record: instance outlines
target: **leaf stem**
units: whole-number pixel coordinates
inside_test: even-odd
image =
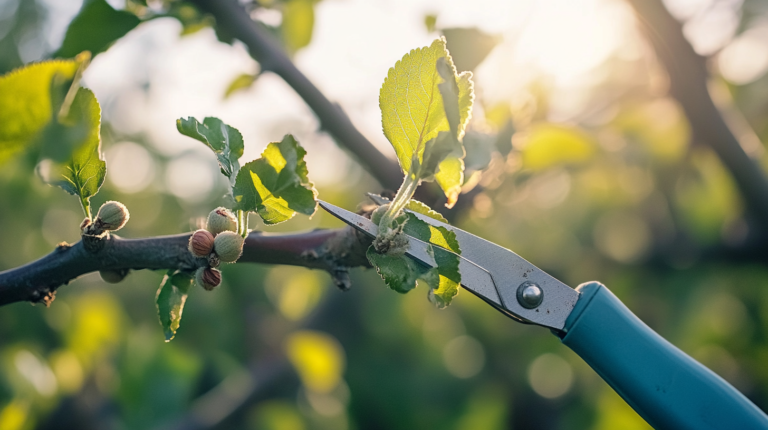
[[[248,225],[249,211],[237,210],[236,213],[237,213],[238,227],[237,233],[241,235],[244,239],[248,234]]]
[[[388,233],[392,228],[395,220],[401,211],[414,194],[420,182],[417,175],[409,172],[404,178],[403,182],[397,193],[391,203],[388,209],[383,216],[379,224],[379,235],[380,237]]]
[[[80,200],[81,205],[83,209],[85,216],[91,221],[92,217],[89,198],[85,197],[81,197]]]

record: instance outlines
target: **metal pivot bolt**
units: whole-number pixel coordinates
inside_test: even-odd
[[[517,290],[517,299],[520,305],[528,309],[532,309],[537,307],[543,302],[543,290],[536,284],[530,281],[521,283]]]

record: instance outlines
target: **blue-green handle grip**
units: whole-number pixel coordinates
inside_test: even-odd
[[[566,321],[562,341],[583,359],[642,417],[656,429],[738,429],[743,430],[768,429],[768,416],[726,381],[664,339],[640,320],[614,295],[603,284],[592,282],[579,286],[580,297],[574,309]]]

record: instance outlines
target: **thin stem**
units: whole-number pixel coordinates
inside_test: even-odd
[[[249,223],[249,216],[250,212],[248,211],[241,211],[244,212],[242,219],[243,228],[241,234],[243,238],[247,237],[249,233],[248,225]]]
[[[414,194],[420,182],[417,178],[417,175],[409,173],[405,177],[402,184],[388,209],[383,216],[379,224],[379,238],[391,231],[395,220],[401,211]]]
[[[244,237],[243,231],[248,229],[246,228],[248,227],[244,227],[244,221],[245,217],[244,212],[246,212],[242,210],[238,210],[236,211],[237,215],[238,224],[237,229],[237,233]]]
[[[81,206],[83,210],[86,217],[91,221],[92,217],[89,198],[85,197],[81,197],[80,200]]]

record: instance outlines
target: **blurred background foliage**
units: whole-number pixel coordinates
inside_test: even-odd
[[[478,97],[467,137],[467,180],[454,217],[458,226],[509,247],[570,285],[597,279],[608,285],[643,321],[737,387],[765,411],[768,407],[768,272],[763,255],[742,250],[754,233],[734,181],[715,154],[695,140],[680,105],[668,95],[668,81],[629,6],[620,0],[482,2],[390,1],[375,4],[359,0],[268,0],[244,4],[253,19],[272,33],[308,77],[342,106],[359,129],[390,158],[394,155],[381,134],[376,96],[387,69],[406,52],[444,33],[460,68],[474,70]],[[546,330],[514,323],[464,292],[444,311],[430,305],[422,288],[405,296],[388,291],[373,270],[353,270],[353,290],[337,292],[327,274],[300,268],[242,264],[224,267],[224,285],[212,293],[192,291],[176,340],[165,344],[153,300],[162,273],[135,272],[119,285],[107,285],[94,273],[62,288],[50,308],[19,303],[0,309],[0,429],[151,429],[210,428],[279,430],[429,428],[457,429],[639,429],[648,427],[599,377]],[[115,198],[130,207],[131,219],[121,235],[139,237],[190,231],[209,210],[225,201],[226,184],[206,148],[175,133],[175,117],[217,115],[244,133],[247,160],[289,131],[308,149],[309,170],[322,199],[350,208],[362,202],[364,192],[381,190],[374,180],[324,133],[302,100],[277,77],[260,72],[244,46],[191,4],[165,0],[1,0],[0,5],[0,73],[25,63],[91,49],[96,56],[85,75],[85,86],[94,90],[104,110],[103,145],[109,169],[106,183],[94,204]],[[665,5],[684,26],[685,34],[698,53],[708,57],[711,95],[746,150],[768,167],[763,143],[768,138],[768,5],[762,0],[666,0]],[[0,270],[16,267],[46,254],[60,241],[76,242],[81,215],[76,199],[43,184],[33,173],[36,160],[20,156],[0,168]],[[322,212],[273,227],[250,225],[270,232],[341,226]]]

